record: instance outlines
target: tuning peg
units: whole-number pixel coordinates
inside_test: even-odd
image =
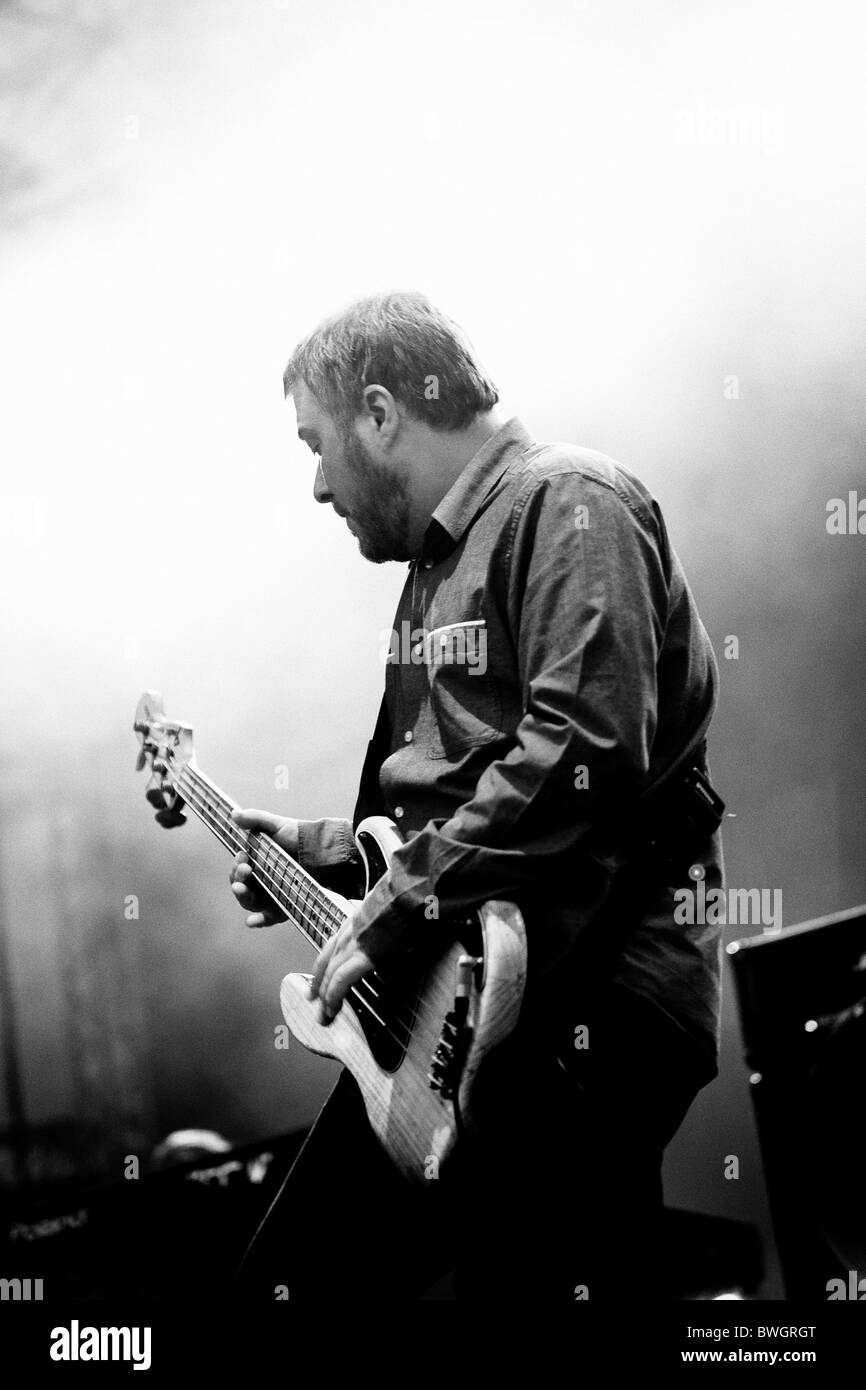
[[[148,783],[145,791],[145,795],[150,804],[159,810],[165,809],[166,803],[161,779],[157,776],[153,775]]]
[[[187,817],[181,810],[176,808],[172,809],[164,809],[158,812],[155,817],[156,821],[165,828],[174,828],[186,823]]]
[[[139,751],[136,760],[136,771],[139,772],[145,768],[147,760],[146,753],[144,747],[142,746]]]

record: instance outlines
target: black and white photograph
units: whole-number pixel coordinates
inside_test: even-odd
[[[584,1369],[686,1371],[711,1363],[801,1364],[835,1376],[856,1364],[866,1290],[862,1101],[866,1071],[866,87],[866,12],[853,0],[439,0],[0,0],[0,567],[0,1376],[147,1373],[163,1384],[260,1365],[292,1375],[294,1337],[353,1313],[380,1347],[396,1349],[409,1303],[463,1304],[462,1335],[504,1355],[551,1313]]]

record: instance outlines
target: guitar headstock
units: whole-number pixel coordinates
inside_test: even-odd
[[[165,827],[169,828],[185,823],[186,817],[182,811],[183,801],[178,789],[178,778],[184,766],[193,761],[193,733],[190,725],[166,719],[162,697],[159,692],[147,690],[138,702],[134,725],[141,744],[137,762],[137,771],[148,767],[152,773],[145,792],[148,802],[157,809],[156,820]]]

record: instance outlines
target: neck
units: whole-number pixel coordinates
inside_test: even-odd
[[[259,882],[313,945],[321,949],[344,921],[346,916],[308,873],[268,836],[242,830],[231,819],[231,812],[237,807],[196,766],[186,763],[176,778],[177,788],[184,801],[230,852],[245,852]]]
[[[504,414],[498,407],[480,416],[466,429],[453,432],[425,429],[423,443],[413,455],[411,466],[410,495],[412,499],[410,529],[410,541],[415,554],[420,553],[424,535],[433,512],[467,466],[483,446],[506,422]]]

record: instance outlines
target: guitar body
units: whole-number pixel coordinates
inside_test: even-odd
[[[349,1069],[360,1089],[371,1127],[396,1166],[410,1182],[422,1184],[435,1176],[457,1142],[457,1119],[452,1101],[430,1086],[428,1075],[447,1014],[454,1008],[461,958],[466,958],[466,947],[458,940],[433,961],[395,982],[384,1022],[396,1037],[381,1038],[382,1029],[369,1026],[349,995],[337,1017],[326,1028],[318,1022],[319,1002],[307,999],[310,975],[290,974],[283,979],[280,994],[284,1017],[293,1035],[310,1051],[338,1060]],[[522,1002],[526,973],[526,939],[522,914],[513,903],[491,900],[479,909],[471,925],[480,964],[473,970],[468,1009],[469,1041],[455,1090],[465,1129],[472,1131],[472,1088],[485,1056],[514,1029]],[[394,848],[403,842],[395,825],[385,817],[370,817],[359,825],[356,840],[365,864],[367,893],[387,868]],[[411,1020],[411,1030],[399,1026],[404,1019]]]
[[[454,941],[435,954],[422,943],[394,964],[365,976],[348,993],[338,1016],[326,1028],[319,1023],[319,1002],[308,1000],[309,975],[289,974],[281,984],[281,1006],[290,1031],[307,1049],[345,1064],[358,1084],[372,1129],[395,1164],[411,1183],[427,1183],[453,1151],[461,1125],[469,1133],[473,1126],[473,1091],[483,1059],[514,1030],[523,999],[527,958],[525,928],[519,908],[506,901],[490,901],[461,921],[436,923],[429,936],[437,942]],[[145,794],[166,829],[185,823],[184,807],[191,809],[231,854],[244,853],[258,882],[318,952],[348,917],[350,903],[325,889],[268,835],[241,830],[232,819],[237,806],[197,767],[191,726],[166,718],[159,692],[147,691],[138,703],[134,726],[141,743],[138,768],[152,771]],[[386,817],[370,817],[358,827],[356,839],[365,867],[367,893],[387,870],[394,850],[403,842],[396,826]]]

